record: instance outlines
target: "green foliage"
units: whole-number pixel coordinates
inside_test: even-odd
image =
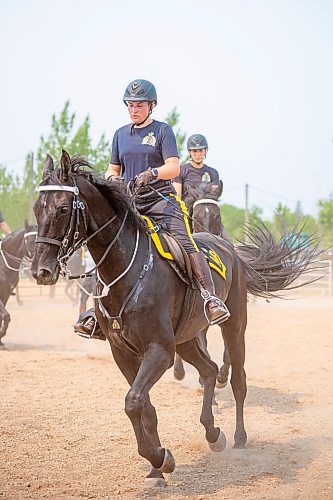
[[[6,166],[0,164],[0,194],[1,204],[0,208],[7,223],[10,227],[13,230],[24,226],[24,222],[28,214],[28,193],[24,187],[18,176],[14,176],[11,172],[8,171]]]
[[[175,127],[179,124],[179,118],[180,114],[177,111],[176,106],[168,115],[165,119],[166,122],[173,128],[176,138],[178,151],[179,153],[179,157],[181,158],[184,147],[185,137],[186,139],[186,133],[182,133],[178,127],[175,131]],[[181,160],[182,162],[185,160]]]
[[[90,119],[88,115],[75,132],[74,128],[75,118],[75,113],[70,112],[70,104],[67,100],[58,118],[53,113],[51,121],[51,130],[46,140],[42,135],[40,144],[37,154],[37,176],[40,180],[44,162],[47,154],[50,154],[57,162],[61,156],[62,149],[65,149],[71,155],[80,154],[86,157],[93,165],[98,172],[104,172],[108,166],[110,154],[110,144],[106,139],[104,133],[101,137],[95,147],[93,147],[90,135]]]
[[[245,210],[228,204],[223,204],[220,208],[223,223],[228,233],[234,242],[238,240],[244,240],[244,228]]]
[[[323,241],[325,246],[329,247],[333,246],[333,194],[332,192],[327,200],[323,199],[318,201],[319,215],[319,224],[321,232],[323,235]]]

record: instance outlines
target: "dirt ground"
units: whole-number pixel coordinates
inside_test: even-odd
[[[246,364],[248,391],[245,407],[245,424],[248,435],[247,450],[232,450],[235,421],[235,406],[230,386],[216,392],[221,411],[215,420],[227,435],[227,449],[216,455],[208,449],[199,419],[201,399],[196,372],[188,366],[185,381],[176,382],[170,369],[152,391],[152,401],[157,408],[162,445],[171,448],[177,463],[173,474],[166,475],[167,487],[161,491],[146,491],[143,480],[149,469],[146,462],[137,453],[133,430],[123,409],[127,385],[112,358],[107,343],[82,339],[72,334],[72,325],[79,309],[64,298],[62,289],[57,290],[55,298],[50,299],[46,293],[26,294],[28,289],[22,291],[23,306],[19,306],[13,296],[8,305],[12,319],[5,341],[7,349],[0,351],[1,401],[1,458],[0,497],[15,499],[33,498],[70,499],[88,498],[99,499],[141,499],[146,498],[177,499],[333,499],[333,298],[307,296],[287,301],[275,300],[270,303],[260,300],[249,304]],[[222,344],[218,327],[212,327],[209,336],[209,348],[213,358],[221,364]]]

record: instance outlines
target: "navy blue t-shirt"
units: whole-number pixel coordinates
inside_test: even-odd
[[[4,220],[2,213],[0,211],[0,223],[5,221]]]
[[[153,122],[145,127],[139,128],[134,128],[129,124],[121,128],[116,131],[113,140],[111,158],[110,163],[121,166],[121,175],[125,177],[125,181],[128,182],[136,176],[149,168],[156,168],[162,166],[169,157],[179,157],[178,153],[176,139],[171,127],[165,123],[153,120]]]
[[[182,184],[182,197],[184,198],[187,193],[186,186],[188,185],[192,187],[195,187],[203,183],[210,183],[219,184],[219,174],[217,170],[204,164],[201,168],[197,168],[193,167],[191,163],[189,162],[180,166],[180,171],[179,176],[173,179],[173,181]]]

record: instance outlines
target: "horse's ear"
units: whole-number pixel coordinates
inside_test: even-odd
[[[54,167],[54,165],[52,157],[48,154],[47,155],[44,164],[42,172],[42,178],[44,179],[47,175],[53,171]]]
[[[29,225],[27,220],[26,218],[24,222],[25,224],[25,230],[27,231],[29,227]]]
[[[66,150],[62,150],[61,163],[60,161],[61,171],[61,175],[60,173],[61,180],[66,181],[69,177],[71,173],[71,160],[69,155]]]
[[[221,179],[219,182],[219,186],[217,192],[217,198],[220,198],[222,194],[223,190],[223,182]]]

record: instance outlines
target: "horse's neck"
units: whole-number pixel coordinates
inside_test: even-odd
[[[108,284],[120,274],[129,264],[134,253],[137,241],[137,229],[135,228],[128,215],[122,228],[118,236],[119,229],[123,222],[125,215],[117,216],[113,222],[90,240],[87,245],[94,261],[98,268],[98,272],[104,282]],[[104,220],[94,221],[88,232],[88,237],[93,235],[96,230],[95,224],[101,227],[109,221],[115,214],[110,212],[108,218]],[[115,241],[110,249],[108,249],[113,240]],[[94,231],[91,227],[95,227]],[[103,262],[99,262],[103,259]]]

